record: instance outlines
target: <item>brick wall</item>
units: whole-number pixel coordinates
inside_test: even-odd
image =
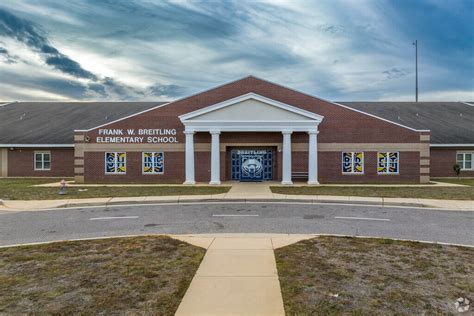
[[[105,129],[176,129],[178,144],[156,144],[157,148],[161,146],[165,149],[165,175],[141,175],[141,161],[134,167],[130,166],[131,160],[135,162],[137,158],[130,158],[128,165],[129,170],[126,176],[104,176],[104,162],[103,151],[98,149],[95,140],[98,135],[98,129],[87,132],[76,133],[76,144],[81,146],[76,152],[76,176],[79,180],[83,177],[86,182],[151,182],[182,183],[184,179],[184,127],[177,116],[187,113],[251,92],[325,116],[319,127],[318,143],[330,145],[337,144],[377,144],[381,147],[392,144],[429,145],[429,133],[420,133],[331,103],[284,87],[251,77],[207,91],[114,123],[108,124]],[[362,176],[342,176],[341,171],[341,152],[325,150],[319,153],[319,173],[321,182],[342,182],[359,183],[384,182],[388,183],[425,181],[429,172],[429,166],[421,165],[420,160],[429,158],[429,150],[419,149],[405,149],[400,156],[400,175],[389,175],[377,176],[376,171],[376,152],[366,151],[366,173]],[[274,170],[274,180],[281,180],[281,150],[282,136],[280,132],[268,133],[221,133],[220,143],[234,146],[247,144],[251,147],[265,146],[276,147]],[[206,182],[210,181],[210,147],[211,137],[209,133],[195,133],[194,140],[196,147],[195,158],[196,182]],[[292,133],[292,159],[293,171],[307,171],[307,149],[308,135],[304,133]],[[226,148],[221,148],[221,180],[230,179],[230,162]],[[134,148],[127,156],[140,157],[139,148],[140,144],[134,144]],[[123,152],[132,146],[124,144]]]
[[[74,176],[74,148],[16,148],[13,150],[8,149],[8,176],[13,177],[70,177]],[[51,170],[46,170],[42,171],[34,170],[34,151],[51,151]]]
[[[319,169],[319,179],[320,183],[418,183],[420,180],[420,175],[419,152],[400,152],[399,163],[399,174],[387,174],[381,175],[377,174],[377,152],[364,151],[364,175],[354,174],[342,174],[342,156],[341,152],[320,152],[318,165]]]
[[[474,152],[474,148],[449,148],[431,147],[430,152],[430,176],[434,178],[439,177],[456,177],[456,174],[453,169],[453,166],[456,162],[456,153],[459,151],[470,151]],[[465,170],[460,172],[460,177],[474,177],[474,170],[470,171]]]

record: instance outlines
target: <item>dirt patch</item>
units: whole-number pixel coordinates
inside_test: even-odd
[[[474,298],[474,249],[465,247],[447,246],[380,239],[347,238],[341,237],[319,237],[275,250],[278,271],[287,315],[329,314],[354,314],[358,315],[387,314],[419,315],[424,314],[456,314],[455,302],[458,297],[468,298],[471,302]]]
[[[173,315],[186,291],[204,255],[205,250],[167,237],[155,236],[136,237],[54,243],[43,245],[5,248],[0,250],[0,314],[85,314],[146,314]]]

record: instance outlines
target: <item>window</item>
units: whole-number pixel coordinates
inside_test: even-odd
[[[364,157],[363,152],[343,152],[342,155],[342,173],[345,174],[363,174],[364,172]]]
[[[35,170],[51,170],[51,154],[48,150],[43,152],[35,152],[34,161]]]
[[[472,170],[474,169],[472,163],[472,158],[474,154],[473,152],[458,152],[456,156],[456,163],[460,166],[461,170]]]
[[[125,174],[126,172],[126,153],[122,152],[106,152],[105,155],[105,173],[108,174]]]
[[[143,152],[142,157],[142,168],[143,174],[163,174],[164,172],[164,153],[162,152]]]
[[[399,153],[397,152],[378,152],[377,155],[377,173],[380,174],[398,174],[399,172]]]

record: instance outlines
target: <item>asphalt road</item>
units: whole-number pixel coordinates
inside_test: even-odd
[[[0,245],[107,236],[144,234],[151,233],[181,234],[214,233],[321,233],[398,238],[474,245],[474,212],[449,211],[415,208],[380,207],[353,205],[355,206],[324,204],[292,204],[270,203],[224,203],[210,204],[201,204],[119,206],[68,209],[7,213],[0,213]]]

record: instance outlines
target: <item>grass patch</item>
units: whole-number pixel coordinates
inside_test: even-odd
[[[346,196],[380,197],[403,198],[447,199],[450,200],[474,200],[474,188],[470,187],[390,187],[377,187],[349,186],[345,187],[333,186],[306,186],[292,187],[272,186],[270,190],[274,193],[293,195],[323,195]]]
[[[43,178],[24,178],[18,179],[4,178],[0,180],[0,199],[11,200],[36,200],[90,198],[111,197],[157,196],[184,195],[206,195],[224,193],[228,191],[230,187],[202,186],[160,186],[152,187],[148,186],[112,187],[101,186],[95,187],[68,187],[66,195],[58,195],[59,187],[34,187],[33,185],[56,182],[61,179]]]
[[[275,250],[275,254],[285,308],[286,315],[349,315],[412,315],[455,314],[454,301],[459,297],[467,297],[471,302],[474,297],[474,249],[466,247],[448,246],[379,239],[332,237],[319,237]]]
[[[465,185],[472,186],[474,187],[474,179],[456,178],[448,179],[444,178],[440,178],[438,179],[432,179],[433,181],[449,183]]]
[[[0,314],[54,314],[63,315],[80,313],[86,315],[109,314],[134,314],[173,315],[186,291],[204,255],[205,250],[167,237],[159,236],[136,237],[54,243],[42,245],[15,247],[0,249]]]

